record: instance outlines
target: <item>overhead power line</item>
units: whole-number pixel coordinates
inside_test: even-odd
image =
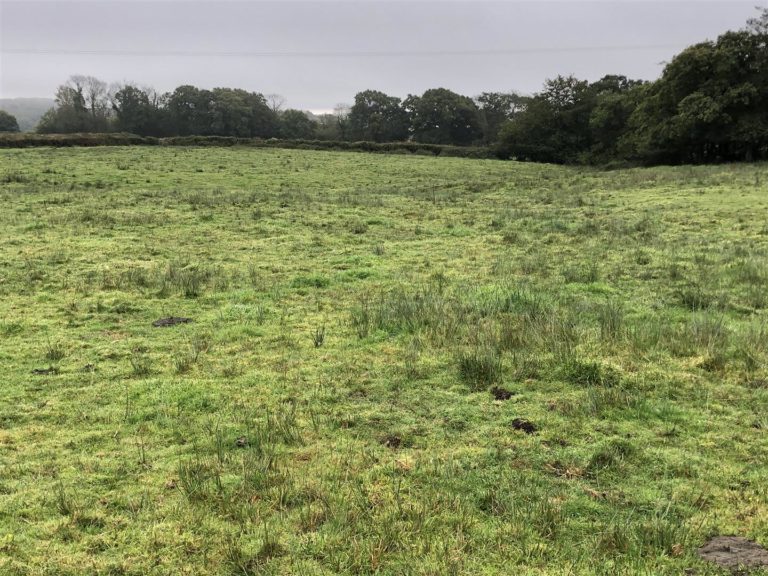
[[[65,55],[151,57],[224,57],[247,58],[381,58],[426,57],[487,56],[589,52],[641,51],[660,50],[675,50],[685,48],[680,44],[660,44],[654,45],[594,46],[521,48],[505,49],[449,50],[368,51],[220,51],[198,50],[134,50],[112,49],[97,50],[87,49],[46,49],[24,48],[0,48],[0,53],[11,55]]]

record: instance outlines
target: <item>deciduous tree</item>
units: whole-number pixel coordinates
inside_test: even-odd
[[[469,145],[481,139],[482,135],[478,106],[469,97],[463,96],[444,88],[429,89],[421,96],[409,95],[402,104],[410,119],[410,129],[413,139],[419,142],[439,144]]]
[[[408,137],[408,115],[402,107],[400,99],[374,90],[366,90],[357,94],[349,115],[349,134],[351,139],[381,142],[401,141]]]
[[[279,117],[280,131],[280,137],[288,139],[315,139],[317,123],[313,120],[305,113],[299,110],[289,109],[281,113]]]

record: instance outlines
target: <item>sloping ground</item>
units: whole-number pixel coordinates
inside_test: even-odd
[[[696,553],[714,534],[738,535],[764,545],[768,542],[768,325],[768,226],[767,169],[754,165],[603,172],[490,161],[277,150],[156,148],[13,149],[0,152],[0,363],[5,371],[0,396],[0,574],[644,574],[719,573]]]
[[[55,105],[55,100],[48,98],[8,98],[6,99],[0,99],[0,109],[12,114],[17,120],[21,131],[33,131],[44,114]]]

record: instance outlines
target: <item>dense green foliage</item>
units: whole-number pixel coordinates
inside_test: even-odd
[[[618,144],[621,137],[625,136],[627,123],[632,112],[634,90],[642,86],[642,82],[629,80],[622,76],[607,76],[592,84],[575,78],[559,76],[547,81],[543,91],[529,100],[523,111],[501,127],[498,146],[499,156],[546,162],[574,163],[592,160],[604,161],[616,158],[619,154]]]
[[[353,140],[383,142],[402,141],[407,140],[409,128],[409,117],[399,98],[389,96],[379,91],[368,90],[357,94],[349,115],[350,135]]]
[[[4,110],[0,110],[0,132],[19,132],[19,125],[17,119],[12,115]]]
[[[637,157],[654,162],[700,162],[763,159],[768,158],[768,31],[761,29],[753,31],[729,32],[714,42],[701,43],[686,49],[667,66],[661,79],[645,88],[638,98],[637,107],[629,120],[628,141]]]
[[[626,160],[647,163],[699,163],[762,159],[768,159],[768,10],[760,18],[750,21],[746,29],[721,35],[717,40],[691,46],[678,55],[666,66],[660,79],[651,83],[629,81],[623,77],[608,76],[591,85],[573,78],[559,78],[547,82],[545,89],[534,97],[522,114],[506,125],[500,139],[500,154],[543,161],[561,162]]]
[[[311,119],[302,111],[293,109],[289,109],[280,114],[280,137],[285,139],[300,140],[311,140],[315,138],[316,134],[316,127],[315,122]]]
[[[768,10],[742,30],[725,33],[715,40],[688,47],[667,65],[660,79],[648,83],[610,74],[593,83],[570,76],[547,80],[542,90],[530,98],[512,93],[483,93],[473,99],[444,88],[428,89],[421,95],[408,95],[404,100],[373,90],[359,92],[352,107],[338,106],[334,113],[315,117],[297,110],[281,111],[279,106],[269,106],[262,94],[227,88],[207,90],[185,85],[164,96],[129,84],[109,93],[104,82],[91,77],[74,76],[56,94],[56,107],[44,116],[37,131],[53,133],[120,131],[145,136],[211,136],[387,142],[402,141],[460,146],[493,146],[497,157],[559,163],[700,163],[768,159]]]
[[[525,110],[530,98],[513,93],[484,92],[475,99],[479,109],[484,144],[491,144],[497,141],[500,129],[507,123],[514,120],[516,114]]]
[[[411,95],[403,102],[403,106],[410,118],[410,130],[414,141],[436,144],[446,144],[469,145],[480,140],[482,136],[479,111],[476,104],[468,97],[462,96],[444,88],[427,90],[422,96]]]
[[[606,171],[512,162],[270,149],[139,147],[0,150],[0,366],[0,574],[74,576],[171,574],[374,575],[725,575],[697,558],[696,551],[712,534],[736,534],[768,543],[768,228],[767,167],[752,164]],[[173,315],[193,322],[155,329],[153,321]]]

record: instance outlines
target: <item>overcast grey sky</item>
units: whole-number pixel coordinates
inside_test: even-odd
[[[514,90],[529,93],[538,90],[546,78],[569,73],[592,81],[610,72],[643,79],[657,78],[665,62],[687,45],[742,26],[766,0],[632,1],[429,1],[360,0],[356,1],[244,1],[132,0],[72,1],[0,0],[0,97],[49,96],[72,74],[94,75],[110,82],[133,81],[165,92],[185,83],[205,87],[226,86],[285,95],[288,106],[305,109],[328,109],[341,102],[351,102],[356,92],[370,88],[403,97],[433,87],[446,87],[470,96],[487,91]]]

